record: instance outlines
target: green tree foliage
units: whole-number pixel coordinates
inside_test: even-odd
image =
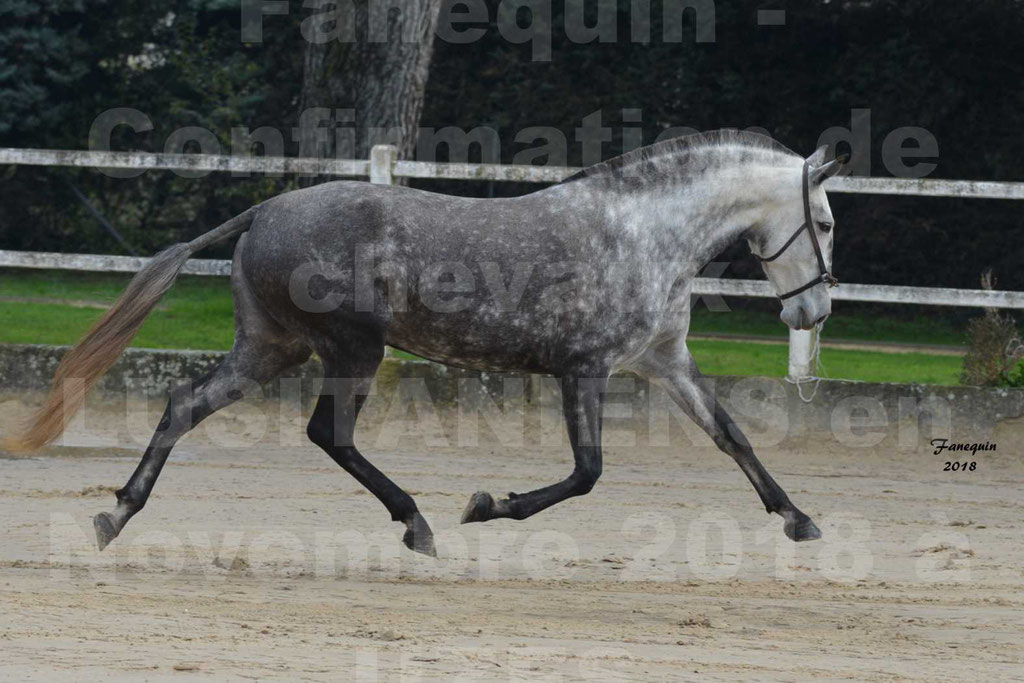
[[[429,126],[494,126],[501,131],[504,162],[529,145],[514,143],[515,132],[532,125],[557,126],[571,142],[583,116],[599,110],[615,135],[605,146],[605,157],[622,152],[622,137],[622,108],[642,109],[644,144],[651,142],[670,125],[699,129],[760,127],[796,151],[809,154],[827,127],[851,127],[851,110],[871,109],[871,174],[888,175],[881,153],[886,136],[905,125],[924,128],[936,137],[940,151],[931,177],[1024,181],[1024,139],[1019,130],[1024,103],[1024,63],[1018,50],[1024,39],[1024,4],[1017,0],[984,0],[968,3],[939,3],[922,0],[811,1],[786,3],[785,26],[758,26],[756,18],[763,0],[717,1],[715,42],[697,42],[693,14],[688,12],[681,43],[663,41],[662,1],[652,0],[651,43],[630,43],[630,0],[618,1],[618,42],[577,44],[567,40],[562,11],[553,15],[553,52],[550,62],[530,61],[530,45],[514,45],[502,39],[492,23],[484,39],[468,45],[438,44],[423,123]],[[843,280],[869,283],[975,287],[978,272],[991,265],[1007,289],[1024,289],[1024,229],[1020,202],[831,195],[837,223],[836,271]],[[760,277],[742,244],[728,254],[731,274]],[[568,163],[579,164],[581,148],[570,144]],[[499,0],[488,0],[493,23]],[[589,19],[595,19],[596,2],[589,2]]]
[[[0,146],[87,149],[90,129],[97,117],[107,110],[124,107],[141,111],[152,123],[152,131],[133,132],[127,125],[114,129],[111,148],[162,152],[173,132],[190,125],[214,132],[221,153],[231,153],[231,127],[271,125],[289,133],[301,76],[302,41],[296,25],[266,34],[263,44],[248,45],[241,43],[239,3],[220,0],[109,0],[92,2],[0,0],[0,17],[15,19],[0,25],[0,40],[6,59],[0,72],[0,85],[23,94],[0,96]],[[80,188],[138,251],[146,253],[203,231],[286,186],[286,180],[260,178],[238,179],[219,173],[196,179],[152,172],[130,179],[109,177],[97,171],[24,167],[0,169],[4,201],[0,207],[0,243],[8,248],[123,253],[118,245],[75,197],[70,183]]]
[[[88,61],[90,50],[87,40],[82,37],[84,28],[88,32],[90,18],[81,0],[51,0],[47,2],[30,2],[26,0],[0,0],[0,104],[0,138],[6,143],[16,140],[46,139],[46,132],[59,127],[72,112],[80,84],[86,83],[95,75]]]
[[[602,150],[605,158],[623,151],[623,131],[640,127],[645,144],[674,125],[697,129],[761,127],[795,150],[809,154],[826,128],[851,125],[851,110],[870,109],[871,173],[887,175],[881,152],[887,135],[904,126],[919,126],[934,135],[940,148],[933,177],[1023,181],[1024,138],[1017,129],[1024,109],[1024,65],[1018,50],[1024,38],[1024,3],[1017,0],[936,3],[928,0],[807,0],[787,3],[784,26],[758,26],[756,18],[764,0],[716,2],[714,42],[698,42],[693,11],[686,12],[680,42],[663,41],[662,0],[651,0],[651,40],[645,44],[630,41],[632,0],[618,0],[616,42],[573,43],[565,35],[565,3],[584,0],[553,0],[551,61],[532,61],[530,44],[514,44],[502,37],[495,22],[501,0],[485,0],[490,12],[483,39],[465,45],[438,41],[421,124],[436,128],[490,126],[499,131],[504,162],[531,145],[515,138],[527,126],[554,126],[572,143],[583,116],[599,110],[614,133]],[[297,24],[311,12],[293,0],[289,17],[264,17],[264,44],[241,43],[237,0],[49,0],[0,0],[0,127],[0,145],[86,148],[89,128],[99,113],[114,107],[132,107],[148,114],[155,130],[139,134],[118,128],[114,148],[162,151],[169,134],[184,125],[212,129],[226,154],[233,126],[274,126],[289,144],[299,104],[304,43]],[[65,182],[70,177],[142,253],[206,230],[250,204],[288,186],[289,179],[235,178],[219,173],[193,180],[155,171],[131,180],[109,178],[92,170],[0,168],[0,247],[22,249],[119,252],[119,247],[72,195]],[[844,281],[975,287],[978,271],[992,266],[1005,289],[1024,289],[1024,231],[1020,202],[832,195],[837,221],[836,272]],[[458,193],[522,192],[532,188],[435,182],[431,187]],[[724,257],[734,262],[729,275],[760,276],[742,246]],[[641,109],[643,123],[622,123],[622,109]],[[582,162],[580,145],[569,144],[568,164]],[[588,22],[592,25],[598,2],[586,0]]]

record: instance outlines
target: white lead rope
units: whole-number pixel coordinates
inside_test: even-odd
[[[814,400],[825,371],[824,367],[821,361],[821,336],[823,331],[824,321],[816,325],[814,334],[815,336],[811,352],[816,375],[810,375],[805,377],[791,378],[787,376],[785,380],[790,383],[796,385],[800,400],[805,403],[810,403]],[[804,384],[813,384],[813,388],[809,396],[805,396],[803,388]]]

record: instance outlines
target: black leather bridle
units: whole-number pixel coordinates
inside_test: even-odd
[[[819,267],[820,276],[789,292],[777,295],[780,300],[788,299],[820,284],[826,284],[830,287],[838,286],[838,281],[831,273],[826,264],[816,232],[816,227],[811,214],[809,190],[810,174],[810,165],[806,160],[803,167],[802,187],[804,215],[805,219],[803,224],[799,227],[776,253],[769,257],[762,257],[754,253],[754,257],[763,263],[774,261],[786,251],[803,231],[807,230],[811,240]]]

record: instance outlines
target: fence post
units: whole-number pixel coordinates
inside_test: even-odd
[[[789,329],[789,350],[788,377],[795,381],[813,376],[816,369],[812,351],[814,347],[816,330],[799,330]]]
[[[395,165],[397,161],[397,147],[390,145],[376,145],[371,149],[370,162],[370,182],[374,184],[381,184],[390,185],[394,184],[394,177],[393,173]]]
[[[394,167],[397,160],[397,147],[390,145],[376,145],[371,148],[370,161],[370,182],[374,184],[393,185],[395,180],[393,173]],[[394,357],[394,349],[387,345],[385,352],[385,357]]]

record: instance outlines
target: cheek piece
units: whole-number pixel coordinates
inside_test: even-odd
[[[838,285],[838,281],[831,273],[827,267],[817,235],[816,226],[811,216],[809,193],[809,182],[810,164],[805,161],[803,166],[802,185],[802,195],[805,220],[803,224],[796,230],[776,253],[769,257],[762,257],[754,253],[754,257],[763,263],[772,262],[782,255],[795,241],[803,231],[807,230],[810,237],[819,268],[820,276],[793,290],[776,296],[781,300],[790,298],[820,284],[825,284],[832,288]]]

